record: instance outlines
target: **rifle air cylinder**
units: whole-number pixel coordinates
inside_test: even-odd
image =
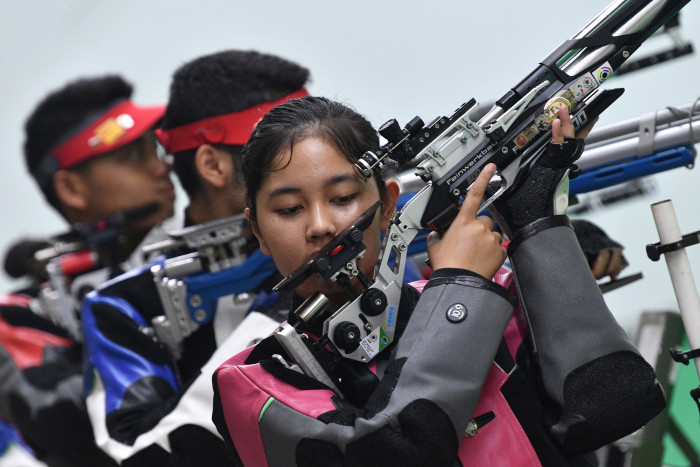
[[[304,323],[309,324],[320,317],[327,306],[329,302],[327,297],[319,292],[317,292],[305,300],[303,304],[295,311],[295,315]]]
[[[166,260],[164,266],[166,276],[172,278],[180,278],[197,273],[202,271],[202,267],[201,260],[197,251],[189,254]]]

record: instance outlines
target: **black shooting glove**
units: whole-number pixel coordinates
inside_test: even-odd
[[[578,170],[574,163],[582,154],[584,146],[583,138],[565,138],[563,143],[549,143],[542,158],[518,185],[510,189],[494,201],[490,209],[500,227],[509,238],[513,238],[513,234],[523,227],[541,218],[559,214],[564,214],[568,206],[568,186],[569,174],[572,169]],[[487,191],[487,197],[493,194],[499,187],[498,183],[492,183]]]
[[[515,186],[496,201],[492,212],[510,239],[508,253],[529,328],[529,353],[518,352],[520,363],[531,370],[531,378],[545,395],[542,399],[545,410],[544,423],[553,439],[564,453],[575,454],[590,452],[625,436],[647,423],[665,407],[665,397],[653,369],[629,340],[607,307],[567,216],[563,215],[568,203],[568,192],[561,196],[561,181],[568,182],[568,169],[580,155],[583,145],[574,141],[574,145],[550,145],[540,162],[524,178],[521,184]],[[593,248],[602,247],[602,242],[593,241]],[[513,236],[505,230],[512,229]]]

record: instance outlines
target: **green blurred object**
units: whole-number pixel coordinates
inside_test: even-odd
[[[697,406],[690,395],[690,391],[697,387],[699,383],[694,361],[690,361],[689,365],[678,364],[678,375],[672,393],[667,395],[669,402],[669,412],[679,430],[690,445],[694,448],[696,452],[700,452],[700,414]],[[665,433],[663,441],[664,450],[663,465],[673,467],[684,467],[693,465],[674,440],[670,433]],[[687,337],[683,337],[682,350],[690,349]]]
[[[635,342],[643,356],[654,368],[658,380],[665,390],[668,404],[667,408],[644,427],[597,452],[601,467],[700,467],[700,412],[694,400],[690,395],[690,391],[698,386],[698,377],[692,362],[687,366],[674,361],[669,352],[670,348],[688,349],[689,345],[680,315],[674,311],[648,311],[642,313]]]

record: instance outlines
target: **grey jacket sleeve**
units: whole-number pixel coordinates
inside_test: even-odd
[[[568,452],[587,452],[620,438],[639,428],[661,411],[665,405],[664,395],[652,369],[629,340],[608,309],[566,216],[552,216],[533,222],[516,233],[509,246],[509,252],[520,296],[529,319],[537,369],[545,392],[558,408],[549,430]]]
[[[334,460],[349,465],[364,465],[386,463],[393,465],[451,465],[457,461],[457,447],[479,398],[481,390],[515,304],[515,297],[505,289],[478,275],[461,270],[435,271],[418,302],[379,385],[366,407],[357,409],[361,415],[351,420],[320,420],[305,415],[273,399],[259,422],[266,458],[270,465],[288,465],[292,458],[300,465],[330,465]]]

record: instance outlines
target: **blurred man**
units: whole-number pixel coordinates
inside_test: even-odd
[[[142,107],[131,102],[132,86],[119,76],[105,76],[74,81],[51,93],[39,103],[26,122],[24,151],[27,167],[49,204],[63,216],[72,229],[69,237],[80,244],[77,250],[64,251],[66,243],[47,241],[45,250],[56,254],[37,266],[54,268],[42,276],[52,278],[46,283],[37,283],[36,295],[14,294],[3,297],[0,313],[0,414],[15,425],[38,458],[51,465],[109,465],[112,461],[96,447],[84,404],[78,307],[82,295],[121,269],[128,269],[141,261],[137,246],[161,222],[173,214],[174,192],[167,165],[158,158],[153,128],[163,116],[164,106]],[[34,256],[31,248],[25,255]]]
[[[165,307],[154,280],[155,274],[149,266],[131,271],[104,284],[86,298],[83,309],[85,342],[88,355],[85,377],[88,381],[87,404],[98,445],[123,465],[225,465],[224,444],[211,421],[213,393],[210,376],[219,363],[238,350],[267,335],[287,316],[287,303],[269,290],[278,281],[272,261],[258,252],[253,236],[244,230],[240,238],[233,239],[237,245],[246,244],[234,259],[243,263],[226,272],[244,271],[247,280],[263,267],[262,280],[250,289],[237,290],[238,282],[231,279],[224,282],[229,294],[218,297],[214,316],[180,341],[171,343],[160,336],[154,323],[164,318]],[[185,215],[185,228],[202,229],[224,225],[230,216],[241,215],[245,207],[241,170],[240,152],[260,118],[275,105],[307,94],[303,88],[309,77],[309,70],[281,58],[256,52],[226,51],[197,58],[174,72],[167,109],[158,136],[173,158],[175,171],[190,200]],[[190,316],[185,314],[182,319],[192,324]],[[164,262],[159,262],[156,267],[165,269]],[[180,249],[171,256],[189,251]]]

